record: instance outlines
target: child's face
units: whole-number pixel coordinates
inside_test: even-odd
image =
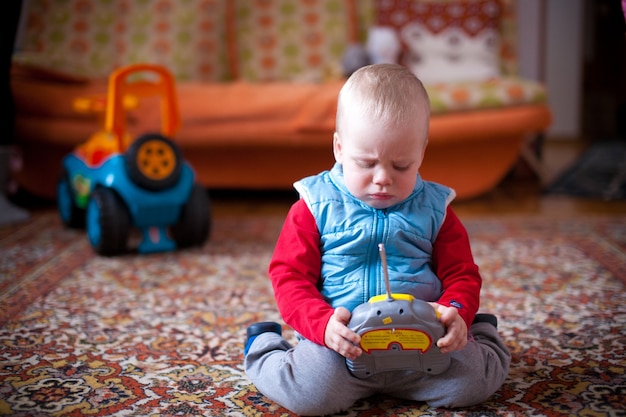
[[[406,126],[385,126],[367,121],[349,111],[341,138],[336,132],[333,141],[335,160],[342,164],[346,187],[354,196],[372,207],[379,209],[387,208],[406,199],[413,191],[423,158],[426,144],[425,129],[419,127],[419,122]]]

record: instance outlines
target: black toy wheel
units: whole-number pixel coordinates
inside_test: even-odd
[[[98,254],[103,255],[115,255],[125,251],[130,230],[130,218],[126,207],[122,200],[113,190],[106,188],[97,188],[92,194],[87,206],[86,215],[86,220],[87,232],[91,245]]]
[[[74,193],[67,173],[65,173],[59,181],[57,185],[57,205],[61,219],[64,225],[71,228],[85,228],[85,210],[77,206]]]
[[[191,194],[187,202],[182,209],[180,218],[178,223],[171,227],[171,234],[177,245],[180,248],[196,246],[201,246],[207,239],[210,234],[211,224],[211,213],[210,200],[207,191],[200,185],[194,184]]]
[[[179,147],[169,139],[159,134],[146,134],[136,139],[131,145],[124,155],[126,168],[128,175],[132,181],[141,187],[151,191],[157,191],[171,187],[177,183],[180,177],[182,168],[182,156]]]

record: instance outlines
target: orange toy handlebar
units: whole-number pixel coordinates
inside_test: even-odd
[[[111,74],[109,80],[105,129],[115,135],[119,144],[119,149],[124,150],[123,140],[126,128],[124,97],[129,96],[140,97],[160,96],[161,100],[162,126],[162,132],[165,136],[172,137],[180,127],[180,118],[173,76],[168,70],[161,66],[149,64],[135,64],[118,69]],[[145,76],[134,78],[138,73],[145,73]]]

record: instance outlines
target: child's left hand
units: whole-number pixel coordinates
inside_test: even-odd
[[[446,329],[445,335],[437,341],[437,345],[442,353],[449,353],[456,350],[461,350],[466,346],[467,342],[468,331],[466,323],[459,314],[457,308],[444,306],[437,303],[430,303],[433,307],[437,311],[441,314],[440,321]]]

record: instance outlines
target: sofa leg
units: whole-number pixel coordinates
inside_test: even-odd
[[[546,185],[548,181],[548,176],[545,169],[542,158],[542,148],[544,140],[543,132],[538,134],[530,134],[525,138],[522,146],[521,155],[524,160],[538,178],[542,186]]]

